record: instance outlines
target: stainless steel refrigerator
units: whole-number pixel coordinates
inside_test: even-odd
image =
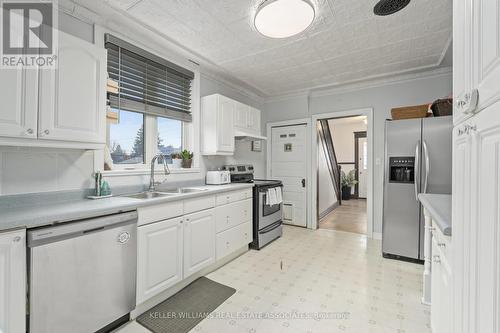
[[[423,261],[424,216],[422,207],[417,198],[418,193],[427,193],[450,194],[452,187],[452,116],[430,118],[387,121],[385,131],[385,161],[383,227],[382,250],[384,257],[405,259]]]

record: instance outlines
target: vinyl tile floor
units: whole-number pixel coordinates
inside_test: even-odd
[[[319,224],[319,228],[351,232],[361,234],[366,234],[367,224],[367,206],[366,199],[353,199],[342,201],[341,205],[336,208],[322,219]]]
[[[360,333],[430,333],[430,307],[421,304],[423,266],[416,264],[384,259],[381,255],[381,242],[358,234],[321,229],[315,231],[285,225],[283,237],[259,251],[250,251],[208,275],[208,278],[235,288],[237,292],[216,309],[210,317],[200,322],[191,332],[208,333],[230,332],[271,333],[355,332]],[[131,322],[119,333],[150,333],[137,323]]]

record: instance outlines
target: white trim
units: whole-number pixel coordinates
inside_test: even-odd
[[[319,119],[327,119],[351,116],[363,115],[367,116],[368,163],[367,205],[367,237],[373,238],[374,209],[373,205],[374,191],[373,181],[374,181],[373,173],[374,169],[374,155],[373,132],[374,128],[373,113],[374,113],[372,108],[366,108],[362,109],[357,109],[342,111],[328,113],[316,114],[312,116],[312,124],[316,124]],[[312,229],[317,229],[318,222],[316,218],[317,214],[317,209],[316,205],[317,199],[317,182],[312,182],[310,197],[311,198],[310,205],[310,215],[309,219],[314,223]],[[317,159],[313,158],[311,159],[311,171],[309,178],[313,179],[313,171],[317,170],[318,166]],[[317,131],[315,126],[312,126],[310,142],[315,143],[317,142]],[[311,156],[317,156],[317,144],[311,144]]]
[[[380,232],[373,232],[372,234],[372,238],[378,240],[382,240],[382,233]]]
[[[266,162],[266,178],[271,179],[272,152],[272,135],[271,131],[273,127],[286,126],[291,126],[305,124],[306,126],[306,147],[310,147],[311,145],[310,137],[307,133],[311,127],[311,118],[302,118],[300,119],[288,120],[276,122],[270,122],[266,124],[266,134],[268,138],[267,142],[266,151],[267,155]],[[306,162],[306,227],[310,229],[314,229],[312,224],[312,220],[309,213],[311,210],[311,193],[310,189],[312,184],[311,169],[311,164]],[[311,161],[311,150],[307,148],[306,155],[306,161]]]

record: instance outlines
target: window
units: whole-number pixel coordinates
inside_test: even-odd
[[[177,120],[161,117],[157,117],[157,131],[158,135],[157,146],[158,152],[161,152],[167,155],[170,155],[174,153],[179,153],[182,149],[182,122]]]
[[[116,120],[109,124],[109,140],[108,145],[111,155],[114,164],[140,164],[144,163],[144,115],[140,113],[120,110],[115,110],[114,111],[118,116]]]
[[[194,73],[188,70],[115,37],[107,34],[105,38],[108,55],[108,62],[107,67],[109,78],[117,83],[118,89],[113,92],[108,92],[108,103],[112,110],[108,112],[108,138],[107,142],[113,163],[118,169],[122,168],[128,169],[144,167],[156,153],[160,152],[169,155],[180,152],[184,146],[191,147],[183,142],[184,132],[192,121],[191,106],[191,92]]]

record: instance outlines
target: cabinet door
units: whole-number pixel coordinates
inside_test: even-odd
[[[466,118],[468,114],[464,113],[463,108],[459,106],[458,102],[462,100],[467,92],[471,90],[471,69],[472,65],[471,42],[471,0],[454,0],[453,5],[453,91],[454,109],[453,116],[455,125]]]
[[[247,119],[249,107],[243,103],[235,102],[234,121],[234,126],[235,126],[239,128],[246,129],[247,125]]]
[[[476,317],[470,332],[500,332],[500,322],[498,321],[500,300],[500,162],[500,101],[480,113],[471,120],[476,129],[472,134],[477,142],[477,173],[473,176],[478,179],[477,187],[473,191],[474,198],[473,207],[477,207],[470,222],[476,227],[476,232],[471,235],[476,250],[471,252],[476,256],[472,262],[476,269],[469,273],[475,278],[471,279],[471,284],[477,293],[473,301]]]
[[[42,139],[96,143],[105,143],[106,63],[106,52],[104,48],[96,46],[78,38],[59,31],[58,65],[56,70],[40,70],[40,105],[38,137]]]
[[[217,151],[225,153],[233,153],[234,151],[234,101],[231,100],[220,95],[219,99],[219,103],[217,113]]]
[[[479,100],[478,111],[492,104],[500,99],[500,2],[497,0],[473,0],[474,4],[473,34],[474,66],[474,87],[478,89],[479,93]]]
[[[25,314],[26,304],[26,243],[25,230],[20,231],[8,232],[0,234],[0,332],[19,333],[26,333],[25,324],[26,318]]]
[[[167,220],[138,227],[138,248],[137,271],[137,304],[141,303],[169,288],[183,278],[182,272],[183,242],[182,217]]]
[[[38,71],[33,69],[2,69],[0,76],[0,89],[1,95],[0,99],[2,104],[0,108],[0,136],[11,137],[20,137],[37,138],[38,92]]]
[[[260,110],[253,108],[249,107],[247,126],[250,131],[260,135],[261,131],[260,126],[261,119],[260,121]]]
[[[184,222],[184,278],[196,272],[209,265],[215,261],[215,212],[213,208],[208,210],[184,216]]]
[[[471,307],[469,294],[470,280],[471,256],[472,246],[471,242],[472,238],[471,233],[475,230],[471,220],[472,214],[472,202],[474,195],[472,192],[474,180],[473,179],[473,147],[474,143],[471,135],[467,133],[466,128],[471,124],[467,124],[456,127],[453,132],[453,145],[452,210],[453,229],[452,242],[453,253],[454,285],[454,325],[453,332],[462,333],[469,332],[469,316]],[[434,298],[430,301],[434,304]]]

